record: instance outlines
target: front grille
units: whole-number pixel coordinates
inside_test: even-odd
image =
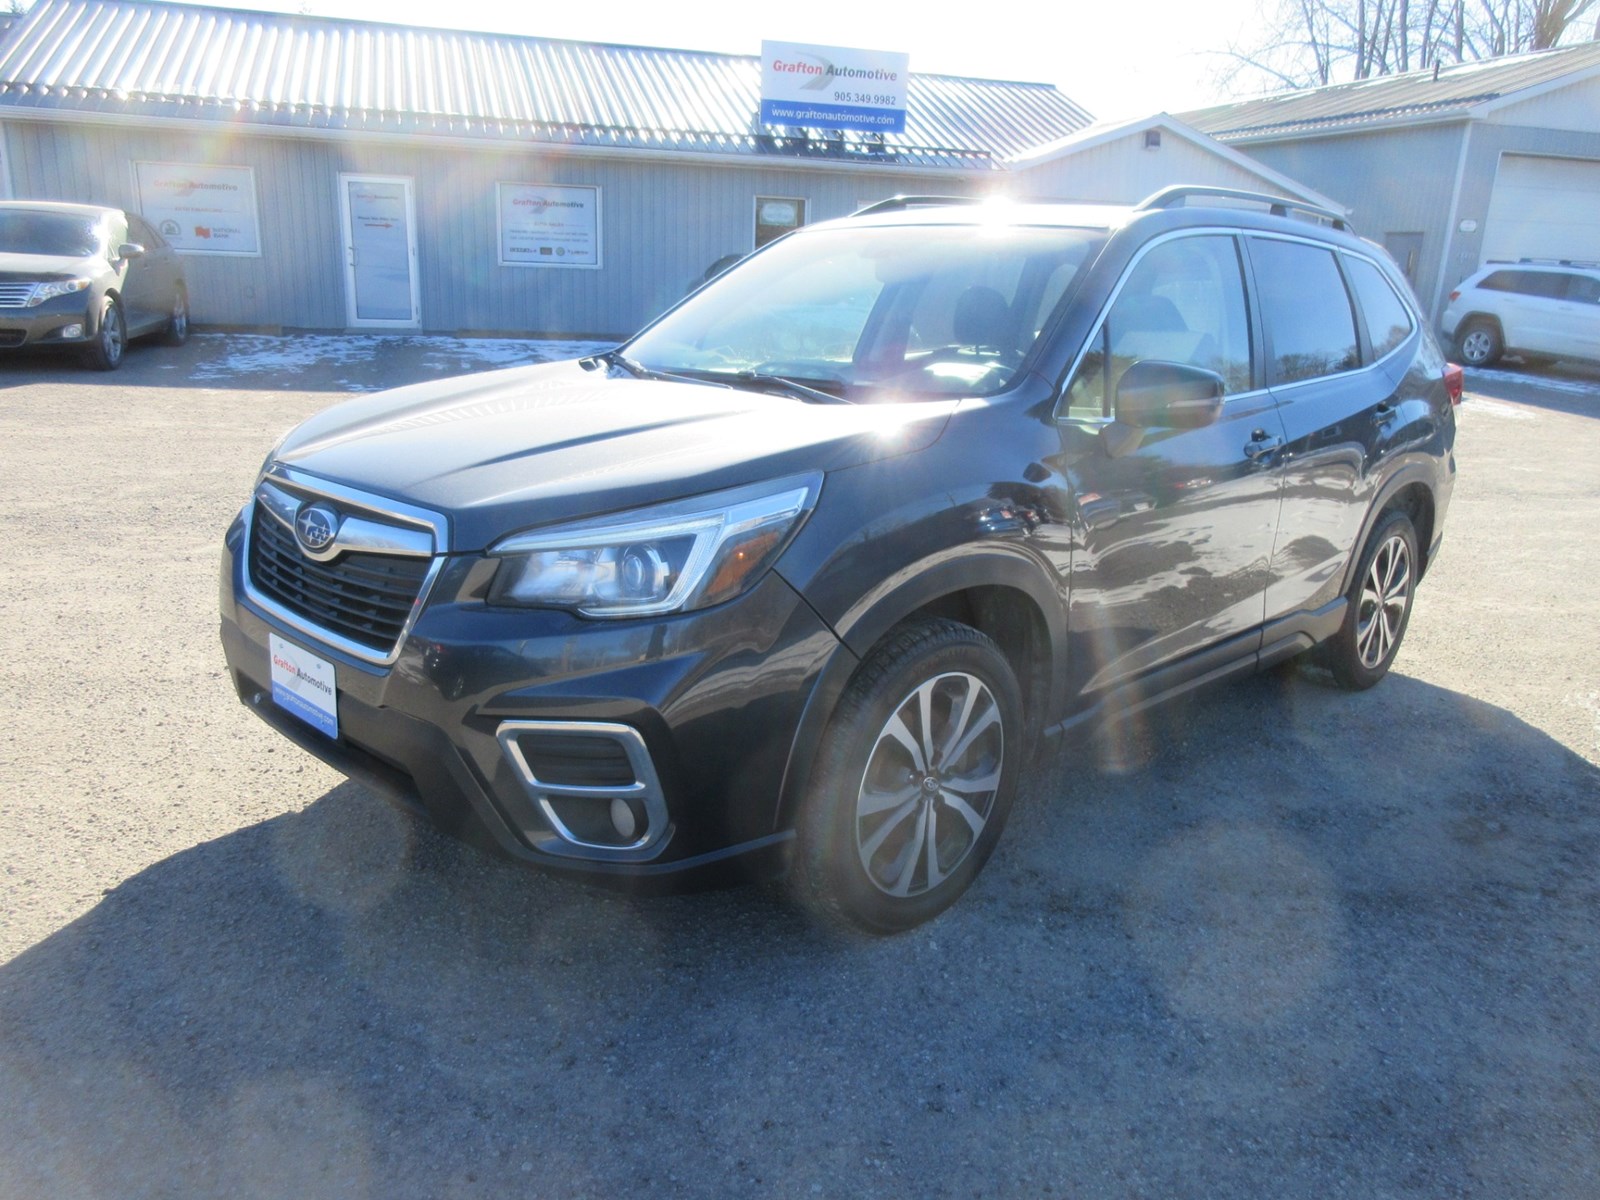
[[[26,339],[26,330],[0,330],[0,347],[13,347],[22,345]]]
[[[398,642],[430,568],[430,560],[418,557],[348,552],[325,564],[304,557],[294,536],[258,501],[255,506],[248,560],[252,585],[263,595],[316,626],[378,652],[389,653]]]
[[[28,302],[32,297],[37,286],[35,282],[24,282],[22,283],[0,283],[0,308],[19,308],[26,307]]]
[[[621,787],[635,783],[635,774],[625,747],[613,737],[577,734],[539,732],[518,734],[517,743],[532,774],[541,784],[571,787]]]

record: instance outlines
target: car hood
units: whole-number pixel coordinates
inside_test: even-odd
[[[822,404],[714,385],[619,377],[568,362],[505,370],[416,385],[339,404],[301,424],[275,451],[274,461],[317,477],[428,508],[449,518],[451,551],[478,551],[515,531],[803,472],[835,470],[924,448],[939,438],[958,402],[953,400],[877,405]]]
[[[109,270],[104,258],[12,253],[0,253],[0,281],[25,281],[66,277],[89,276]]]

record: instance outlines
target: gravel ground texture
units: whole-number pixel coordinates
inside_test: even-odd
[[[1574,1197],[1600,1192],[1600,371],[1472,373],[1457,446],[1461,472],[1440,561],[1423,585],[1396,670],[1371,693],[1343,694],[1309,671],[1273,673],[1214,690],[1089,743],[1054,744],[1038,756],[996,856],[971,893],[942,919],[898,939],[845,941],[819,932],[763,887],[632,902],[488,859],[428,830],[282,741],[234,700],[216,639],[216,569],[221,535],[281,432],[349,392],[585,348],[436,338],[270,338],[209,335],[179,350],[136,345],[118,374],[85,373],[66,360],[14,356],[0,374],[0,707],[0,1197],[1181,1197]]]

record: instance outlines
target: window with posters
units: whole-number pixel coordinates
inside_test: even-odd
[[[181,253],[260,257],[261,244],[252,168],[231,165],[135,162],[136,184],[141,214]]]
[[[497,184],[499,263],[503,266],[520,266],[589,269],[599,269],[602,265],[600,213],[600,188],[593,186],[555,185],[503,182]]]

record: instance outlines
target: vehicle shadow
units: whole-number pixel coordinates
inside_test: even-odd
[[[1600,769],[1504,711],[1399,675],[1360,698],[1278,673],[1212,692],[1186,706],[1045,752],[1031,770],[1001,849],[970,895],[936,923],[899,938],[871,942],[821,933],[767,888],[632,901],[492,861],[430,832],[348,783],[295,811],[172,856],[111,890],[94,909],[0,969],[0,1194],[68,1196],[1093,1195],[1582,1195],[1600,1169],[1600,956],[1593,865],[1600,850]]]

